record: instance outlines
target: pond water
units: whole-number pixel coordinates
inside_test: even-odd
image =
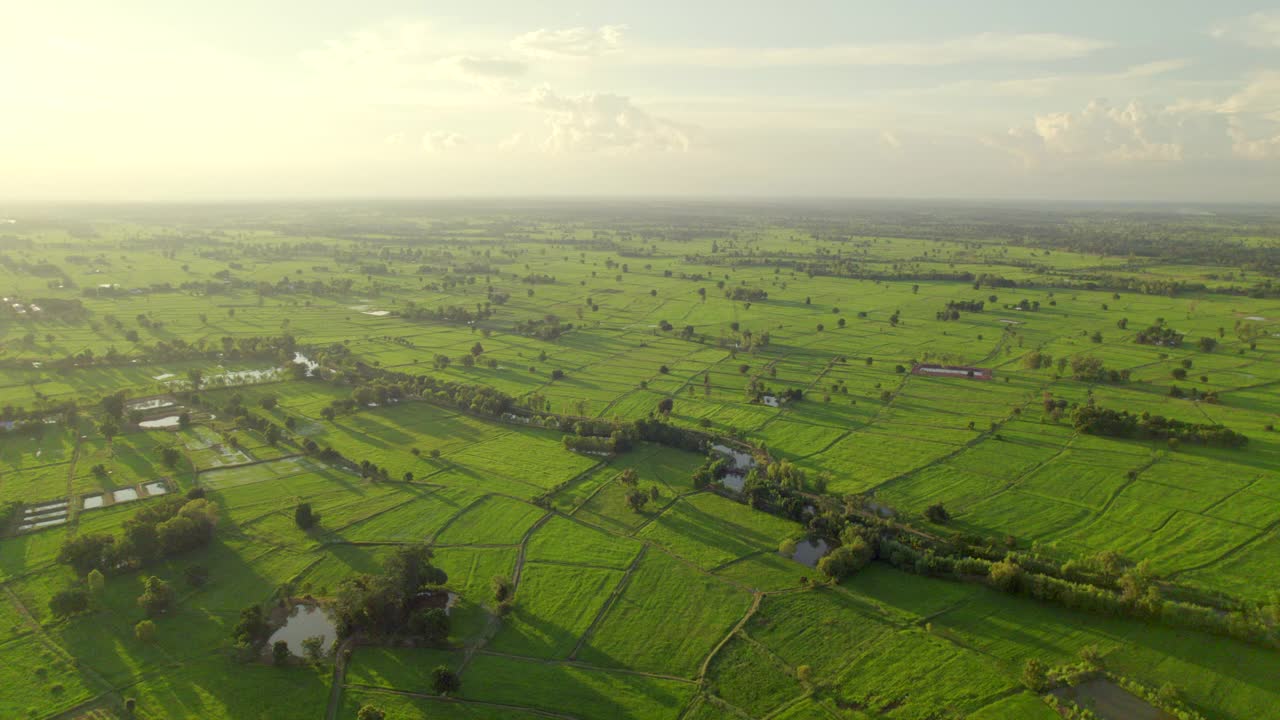
[[[764,395],[761,399],[764,405],[776,408],[780,406],[780,403],[777,397],[770,395]]]
[[[305,652],[302,644],[307,638],[318,636],[323,638],[323,649],[326,653],[331,649],[336,639],[336,626],[327,612],[317,606],[300,604],[295,606],[284,624],[271,635],[268,642],[268,649],[281,639],[286,642],[291,652],[300,657],[305,657]]]
[[[753,456],[749,453],[741,452],[721,444],[712,445],[713,450],[725,456],[729,461],[730,466],[729,470],[720,480],[721,486],[739,493],[744,489],[746,475],[756,464]]]
[[[82,499],[82,508],[87,510],[102,507],[104,503],[104,495],[97,495],[87,496]]]
[[[135,488],[123,488],[114,491],[112,494],[114,502],[118,503],[134,501],[140,496]]]
[[[68,514],[68,510],[66,506],[42,509],[36,511],[32,509],[25,510],[23,518],[24,522],[36,522],[50,519],[58,517],[64,517]]]
[[[153,496],[166,494],[168,491],[164,483],[158,482],[154,482],[143,485],[149,496]]]
[[[25,523],[19,526],[19,531],[27,531],[39,529],[45,527],[57,525],[67,522],[67,516],[62,516],[57,518],[35,522]]]
[[[156,419],[143,421],[139,423],[139,428],[150,429],[161,429],[178,427],[180,423],[180,415],[171,415]]]
[[[824,556],[830,548],[825,540],[817,539],[819,540],[808,540],[796,544],[796,550],[791,559],[809,567],[815,567],[820,558]]]
[[[755,461],[750,453],[741,452],[721,444],[712,445],[712,449],[726,456],[731,462],[733,469],[745,472],[755,466]]]
[[[159,397],[145,400],[136,401],[127,405],[129,410],[151,410],[173,406],[177,403],[171,397]]]

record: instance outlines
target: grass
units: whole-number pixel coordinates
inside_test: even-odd
[[[590,637],[579,656],[584,661],[611,667],[625,667],[691,677],[709,651],[745,613],[751,602],[749,595],[721,580],[701,574],[662,552],[649,552],[640,562],[617,601],[609,608],[600,625]]]
[[[1187,280],[1221,288],[1243,282],[1242,268],[1179,264],[1168,258],[1097,256],[985,238],[955,243],[945,224],[923,231],[898,219],[875,232],[846,218],[780,218],[743,209],[717,214],[495,214],[479,210],[333,211],[333,222],[268,208],[255,215],[113,219],[104,207],[74,235],[54,224],[5,226],[16,239],[5,257],[59,266],[66,288],[0,263],[0,282],[11,295],[81,299],[91,315],[84,321],[0,318],[0,406],[38,408],[76,401],[81,419],[0,436],[0,500],[40,501],[94,494],[167,478],[179,493],[200,486],[220,511],[219,538],[211,547],[146,568],[179,587],[178,609],[159,620],[154,644],[134,637],[142,573],[115,573],[87,616],[58,621],[47,607],[53,594],[82,581],[54,559],[65,537],[122,530],[139,503],[72,512],[68,525],[0,539],[0,718],[48,718],[89,700],[103,718],[129,696],[143,718],[321,717],[327,709],[329,669],[233,664],[229,630],[246,604],[270,602],[281,589],[328,599],[345,579],[375,571],[397,544],[430,542],[457,598],[448,649],[358,647],[336,710],[341,718],[372,702],[393,718],[608,717],[708,719],[734,717],[1047,718],[1048,708],[1017,685],[1024,661],[1072,662],[1085,645],[1100,648],[1107,666],[1155,687],[1172,682],[1206,717],[1265,718],[1279,702],[1276,653],[1194,633],[1066,611],[979,588],[904,574],[875,563],[836,587],[803,588],[817,572],[776,555],[779,541],[804,529],[690,484],[702,454],[644,444],[610,459],[565,452],[561,432],[502,422],[412,399],[323,419],[324,408],[351,395],[350,385],[270,373],[242,386],[202,390],[211,410],[182,431],[124,430],[109,443],[99,430],[101,397],[122,390],[132,399],[169,390],[161,376],[273,369],[273,359],[156,360],[141,349],[155,342],[205,343],[286,332],[323,353],[333,343],[370,366],[491,387],[562,413],[643,419],[671,399],[671,423],[739,436],[827,481],[829,494],[865,493],[913,525],[927,506],[942,502],[954,518],[951,529],[1064,558],[1115,549],[1181,584],[1264,601],[1279,581],[1280,438],[1267,428],[1280,418],[1280,304],[1272,298],[1203,291],[1168,295],[1083,289],[1082,282]],[[1228,426],[1250,436],[1246,450],[1227,450],[1082,436],[1043,409],[1045,396]],[[222,410],[237,395],[252,413],[389,474],[383,483],[301,456],[299,443],[273,444]],[[872,273],[992,273],[1025,286],[974,289],[972,281],[856,279],[805,273],[795,265],[841,257]],[[1034,349],[1061,359],[1090,354],[1131,373],[1131,382],[1088,384],[1022,361]],[[493,317],[470,326],[363,315],[367,309],[484,305],[493,290]],[[909,375],[913,360],[996,368],[992,383]],[[203,288],[225,270],[238,281],[215,292],[84,293],[107,281],[140,291],[159,279]],[[1179,349],[1135,344],[1132,334],[1161,317],[1190,339]],[[463,689],[455,699],[431,697],[429,670],[441,662],[462,671]],[[515,326],[551,313],[575,328],[550,342],[519,334]],[[753,377],[775,390],[803,390],[804,399],[769,408],[744,394]],[[116,348],[122,362],[57,371],[50,359]],[[521,568],[515,606],[499,616],[490,583]],[[638,514],[626,506],[625,468],[659,496]],[[982,299],[988,308],[945,323],[934,318],[947,301]],[[329,287],[258,295],[253,288],[285,278]],[[770,297],[747,305],[723,297],[737,285],[766,289]],[[1172,383],[1218,393],[1216,402],[1170,398]],[[319,526],[303,532],[292,518],[301,501],[319,512]],[[1275,242],[1252,220],[1236,234],[1258,248]],[[196,562],[210,569],[210,585],[189,589],[182,576]],[[1221,214],[1211,228],[1190,217],[1177,222],[1210,233],[1239,221]],[[1236,335],[1237,323],[1257,323],[1256,346]],[[1208,354],[1193,344],[1220,331],[1222,347]],[[1024,297],[1042,303],[1038,313],[1004,308]],[[479,341],[484,351],[473,368],[458,361]],[[182,451],[175,468],[162,464],[164,447]],[[521,283],[529,273],[555,275],[555,283]],[[743,329],[770,342],[745,350]],[[437,352],[455,359],[446,370],[431,367]],[[386,274],[362,271],[365,260],[388,265]]]

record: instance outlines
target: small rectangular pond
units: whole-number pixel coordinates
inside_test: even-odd
[[[124,488],[113,491],[112,495],[114,503],[120,503],[133,501],[138,499],[139,495],[136,489],[132,488]]]

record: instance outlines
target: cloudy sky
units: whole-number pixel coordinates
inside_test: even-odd
[[[1273,3],[1189,0],[1038,2],[687,0],[401,1],[195,0],[0,0],[0,200],[168,200],[309,197],[551,195],[928,197],[1280,202],[1280,5]]]

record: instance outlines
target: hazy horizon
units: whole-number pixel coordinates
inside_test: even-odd
[[[1261,2],[1126,4],[1088,2],[1053,8],[1002,3],[813,3],[798,7],[743,3],[466,3],[433,5],[386,0],[349,7],[319,7],[301,2],[193,4],[136,0],[107,6],[75,0],[0,8],[5,40],[0,46],[0,203],[211,202],[338,200],[461,200],[503,198],[562,200],[937,200],[1136,204],[1272,204],[1280,195],[1280,10]]]

